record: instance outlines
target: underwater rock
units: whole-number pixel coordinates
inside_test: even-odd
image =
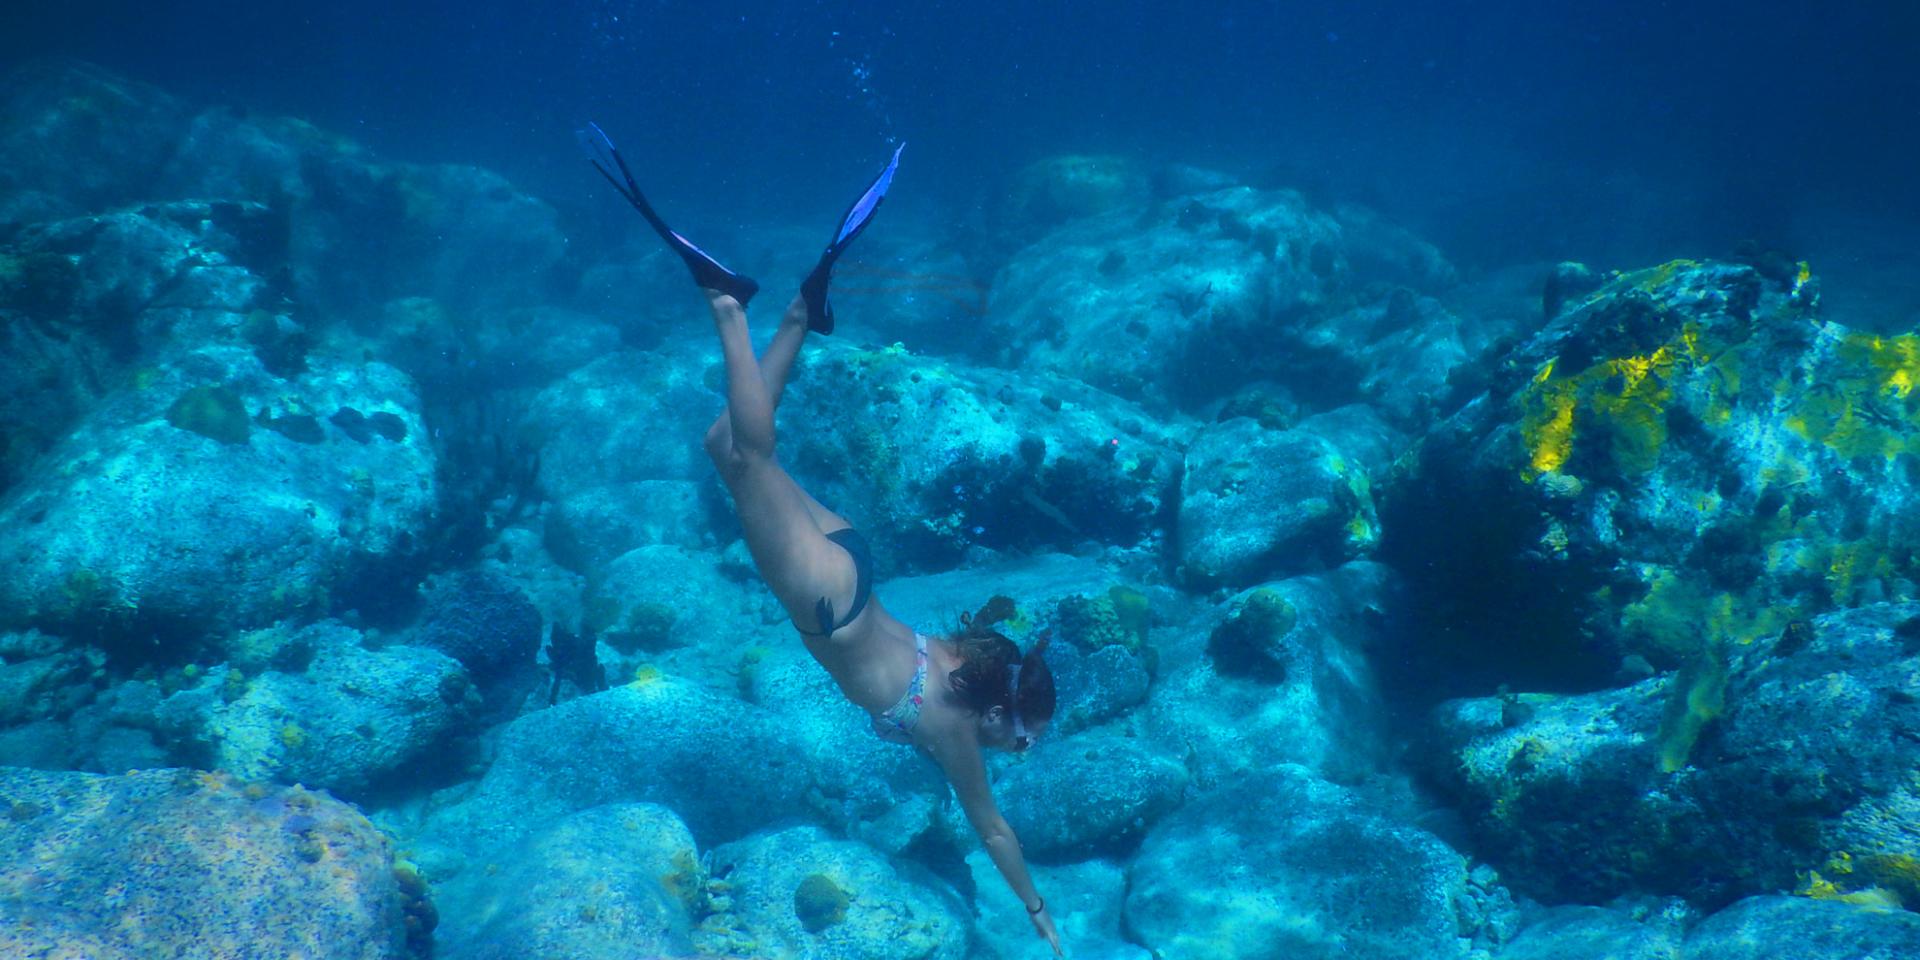
[[[56,219],[150,199],[152,172],[164,168],[185,136],[191,112],[181,101],[154,87],[118,76],[101,68],[71,60],[39,59],[15,66],[0,82],[0,226]],[[99,145],[110,140],[120,148],[104,152]]]
[[[0,880],[0,953],[9,956],[68,956],[98,945],[98,957],[196,956],[220,960],[301,953],[316,960],[399,960],[409,954],[401,919],[402,897],[388,840],[351,806],[299,788],[240,784],[222,775],[164,769],[113,777],[0,768],[0,799],[10,810],[6,829],[0,831],[0,862],[13,866]]]
[[[1894,958],[1920,955],[1920,917],[1902,910],[1785,896],[1762,896],[1745,899],[1709,917],[1687,935],[1684,951],[1685,960],[1857,960],[1881,957]]]
[[[494,308],[537,302],[548,295],[565,246],[553,208],[518,191],[496,174],[473,167],[379,162],[367,149],[299,120],[191,105],[152,88],[79,63],[43,61],[13,70],[0,88],[0,224],[30,222],[95,213],[128,204],[211,197],[272,207],[280,224],[269,234],[300,302],[330,315],[363,314],[396,295],[433,295],[458,306],[485,305]],[[123,150],[99,151],[101,141],[124,144]]]
[[[46,452],[126,379],[143,377],[142,366],[166,362],[155,354],[173,345],[229,335],[236,311],[244,311],[264,290],[258,276],[241,263],[239,234],[265,211],[256,205],[180,201],[32,225],[10,236],[0,251],[0,489],[17,479],[34,457]]]
[[[905,956],[957,960],[967,956],[968,938],[964,907],[953,893],[924,885],[931,876],[908,877],[878,853],[858,843],[833,839],[817,827],[801,826],[752,836],[714,849],[712,875],[725,883],[724,904],[710,901],[714,911],[694,937],[703,954],[726,956],[806,955],[849,960],[885,960]]]
[[[472,569],[435,578],[426,585],[414,639],[420,645],[441,651],[462,663],[477,681],[484,684],[534,664],[542,638],[541,616],[525,593],[496,573],[485,569]]]
[[[621,351],[592,362],[543,390],[532,402],[528,426],[545,440],[541,448],[541,484],[556,503],[565,503],[574,493],[596,487],[647,480],[705,481],[712,476],[712,467],[700,450],[699,437],[725,403],[708,385],[707,375],[714,358],[682,342],[660,353]]]
[[[1200,788],[1279,763],[1301,764],[1319,774],[1344,781],[1378,773],[1387,758],[1387,715],[1369,654],[1405,615],[1400,576],[1380,563],[1353,562],[1332,571],[1266,584],[1238,595],[1162,643],[1173,652],[1165,654],[1145,712],[1143,735],[1184,757]]]
[[[1594,902],[1627,893],[1673,895],[1713,907],[1747,895],[1792,888],[1837,897],[1880,889],[1902,898],[1920,896],[1910,865],[1920,860],[1911,825],[1920,808],[1909,774],[1920,765],[1920,710],[1911,692],[1919,662],[1903,647],[1902,628],[1920,635],[1920,604],[1884,604],[1815,618],[1799,649],[1781,655],[1779,637],[1738,649],[1719,665],[1682,671],[1619,690],[1572,696],[1533,694],[1450,702],[1435,713],[1431,774],[1463,804],[1487,859],[1499,864],[1516,890],[1545,899]],[[1579,858],[1580,871],[1565,870],[1569,858]]]
[[[1062,936],[1074,956],[1110,960],[1153,960],[1153,954],[1135,941],[1124,926],[1123,909],[1127,877],[1121,865],[1098,859],[1059,866],[1029,864],[1037,888],[1043,892],[1050,914],[1060,923],[1059,918],[1072,917],[1062,925]],[[1006,957],[1029,955],[1038,947],[1023,904],[1011,893],[983,848],[969,852],[965,862],[973,885],[975,918],[972,932],[977,952]]]
[[[469,682],[459,663],[437,650],[397,645],[365,650],[359,633],[330,620],[292,632],[314,652],[302,670],[285,672],[271,669],[244,677],[232,697],[202,698],[205,713],[196,735],[210,749],[213,765],[244,779],[299,783],[353,799],[402,770],[414,768],[441,751],[467,718],[465,695]]]
[[[1022,249],[995,278],[986,343],[999,345],[998,364],[1070,377],[1160,411],[1194,411],[1256,379],[1297,382],[1320,409],[1362,399],[1356,386],[1374,366],[1355,367],[1338,359],[1377,339],[1335,321],[1372,284],[1393,284],[1433,293],[1453,282],[1453,272],[1430,246],[1356,209],[1334,213],[1313,208],[1297,193],[1234,187],[1162,201],[1147,210],[1112,211],[1070,224]],[[1385,347],[1389,356],[1404,354],[1419,344]],[[1403,325],[1381,324],[1378,337],[1407,328]]]
[[[1055,644],[1048,649],[1047,661],[1055,680],[1059,706],[1050,727],[1051,736],[1063,736],[1094,727],[1129,714],[1146,701],[1152,678],[1148,664],[1157,662],[1151,647],[1137,654],[1117,644],[1106,645],[1090,653],[1082,653],[1072,644]],[[1070,637],[1063,629],[1060,636]]]
[[[1522,928],[1498,955],[1502,960],[1667,960],[1683,954],[1679,947],[1680,933],[1677,923],[1638,920],[1620,911],[1594,906],[1570,906],[1549,909]]]
[[[760,585],[740,585],[720,575],[714,555],[663,544],[635,548],[611,562],[585,598],[584,624],[601,633],[603,641],[623,653],[649,657],[666,669],[676,669],[677,660],[660,655],[684,648],[690,653],[730,651],[739,644],[742,623],[758,620],[764,594]]]
[[[1482,692],[1504,682],[1522,688],[1581,689],[1605,685],[1628,655],[1671,670],[1711,647],[1750,643],[1820,611],[1916,595],[1920,480],[1920,335],[1877,336],[1820,318],[1810,272],[1782,285],[1738,264],[1674,262],[1617,276],[1567,309],[1503,360],[1488,389],[1430,432],[1408,477],[1394,485],[1381,508],[1387,536],[1381,559],[1421,574],[1414,583],[1434,617],[1408,665],[1419,677],[1450,676],[1470,681],[1461,692]]]
[[[957,565],[970,548],[1037,553],[1094,543],[1149,550],[1166,520],[1179,463],[1175,431],[1132,404],[1068,380],[986,367],[969,367],[914,355],[897,346],[869,350],[834,339],[811,350],[805,374],[789,386],[786,401],[797,413],[783,420],[783,462],[821,503],[842,506],[871,543],[879,575]]]
[[[555,561],[568,569],[604,578],[615,559],[637,548],[669,544],[699,544],[712,535],[702,485],[689,480],[642,480],[571,489],[566,497],[550,504],[544,515],[544,545]]]
[[[1138,209],[1148,201],[1150,182],[1146,171],[1132,159],[1115,155],[1061,155],[1035,161],[1014,174],[1011,184],[994,193],[1000,213],[992,218],[998,236],[1037,238],[1063,225],[1105,213]]]
[[[654,670],[605,692],[562,702],[518,717],[500,730],[496,758],[483,777],[457,802],[434,812],[425,828],[429,838],[452,847],[477,850],[521,840],[551,818],[613,801],[659,803],[675,811],[703,845],[730,841],[805,809],[813,748],[775,714]]]
[[[1296,573],[1352,559],[1371,550],[1380,535],[1367,470],[1315,431],[1269,431],[1247,417],[1209,426],[1188,448],[1180,488],[1179,525],[1180,574],[1189,582],[1204,586],[1249,584],[1279,574]]]
[[[1027,761],[1006,766],[993,785],[1003,813],[1027,856],[1043,862],[1097,858],[1123,860],[1157,821],[1183,803],[1190,778],[1177,755],[1154,754],[1149,745],[1123,737],[1078,737],[1069,742],[1044,743],[1036,747]]]
[[[893,856],[945,826],[935,807],[951,794],[938,767],[911,748],[883,741],[874,735],[869,715],[847,700],[831,678],[801,645],[791,642],[791,627],[783,627],[779,633],[741,651],[735,668],[740,697],[775,716],[789,735],[813,747],[808,770],[815,784],[808,811],[820,821]]]
[[[436,956],[450,960],[517,960],[536,957],[564,957],[570,960],[623,960],[637,956],[690,956],[692,919],[710,910],[707,878],[691,835],[671,810],[648,803],[613,803],[570,814],[518,843],[482,854],[466,870],[435,886],[435,901],[442,921],[436,933]]]
[[[335,589],[372,564],[407,549],[423,532],[434,501],[432,451],[422,443],[410,383],[386,365],[315,360],[314,369],[292,384],[265,373],[249,350],[229,345],[172,354],[165,365],[108,396],[0,506],[0,619],[100,637],[102,645],[138,660],[183,658],[237,630],[266,626],[298,611],[325,610]],[[222,382],[246,409],[292,393],[306,406],[325,408],[344,401],[391,410],[414,425],[404,443],[308,445],[265,431],[243,445],[216,443],[162,419],[177,397],[210,381]]]
[[[1191,802],[1153,828],[1131,866],[1125,904],[1127,927],[1155,955],[1210,960],[1281,955],[1304,958],[1364,957],[1415,960],[1467,956],[1493,918],[1474,916],[1466,861],[1430,833],[1396,822],[1351,791],[1313,777],[1297,766],[1285,765],[1233,780]]]
[[[94,676],[104,666],[104,655],[98,650],[81,648],[54,652],[35,657],[0,659],[0,728],[24,724],[40,720],[63,718],[93,699],[95,692]]]

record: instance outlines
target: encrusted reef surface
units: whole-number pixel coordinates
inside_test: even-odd
[[[397,869],[389,839],[350,806],[300,788],[241,783],[222,774],[159,769],[116,777],[0,768],[0,802],[6,809],[7,827],[0,831],[0,952],[11,957],[121,957],[191,956],[229,958],[291,955],[348,960],[396,960],[410,956],[409,928],[423,941],[429,909],[408,899],[413,887]]]
[[[1372,212],[1192,167],[1072,154],[1039,160],[993,188],[991,238],[888,214],[835,281],[843,329],[808,344],[780,408],[782,464],[868,536],[885,608],[930,634],[1002,595],[1016,602],[1000,627],[1025,648],[1048,636],[1060,710],[1033,750],[986,758],[997,796],[1073,956],[1114,958],[1423,957],[1847,958],[1920,954],[1920,601],[1916,595],[1920,334],[1860,331],[1823,308],[1812,267],[1771,251],[1609,273],[1570,263],[1476,275]],[[80,64],[32,63],[0,83],[0,814],[0,953],[29,956],[870,957],[1011,960],[1041,949],[934,765],[880,739],[809,655],[763,584],[699,439],[721,407],[724,370],[677,264],[651,242],[572,245],[555,210],[483,169],[398,163],[299,121],[202,107]],[[741,243],[798,272],[818,239],[810,226],[772,223]]]

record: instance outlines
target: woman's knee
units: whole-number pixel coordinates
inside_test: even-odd
[[[704,446],[711,460],[723,473],[739,469],[759,461],[771,461],[773,454],[772,443],[742,443],[739,436],[724,419],[708,430]]]
[[[732,441],[730,423],[724,411],[706,431],[703,445],[708,455],[717,465],[731,449]]]

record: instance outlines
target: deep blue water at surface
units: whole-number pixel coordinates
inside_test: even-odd
[[[1920,13],[1904,3],[1667,2],[1229,3],[654,3],[619,0],[531,5],[494,0],[393,4],[352,1],[332,4],[176,3],[11,4],[0,17],[0,60],[39,52],[77,55],[196,97],[307,117],[400,157],[488,165],[560,205],[579,200],[569,129],[587,115],[646,144],[653,169],[699,182],[735,216],[752,217],[756,205],[833,207],[831,197],[893,137],[912,141],[913,195],[970,197],[982,176],[1060,151],[1114,151],[1200,163],[1368,201],[1412,222],[1459,259],[1497,261],[1573,256],[1632,262],[1751,237],[1786,246],[1833,238],[1858,216],[1890,229],[1920,220],[1920,186],[1909,174],[1920,151]]]

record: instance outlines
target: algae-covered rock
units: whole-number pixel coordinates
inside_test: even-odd
[[[402,901],[389,842],[357,810],[303,789],[239,784],[217,774],[161,770],[112,777],[0,768],[0,805],[9,811],[5,829],[0,829],[0,873],[0,952],[9,956],[204,957],[220,960],[284,955],[296,945],[317,960],[397,960],[408,955]]]
[[[783,462],[820,502],[843,509],[869,539],[881,577],[890,571],[948,569],[975,546],[995,551],[1046,552],[1089,542],[1149,550],[1163,537],[1179,463],[1174,431],[1133,404],[1063,378],[1013,373],[919,356],[898,347],[858,348],[836,339],[810,351],[806,373],[789,386],[782,426]]]
[[[1487,391],[1429,433],[1407,482],[1396,484],[1382,514],[1388,538],[1383,557],[1412,571],[1433,618],[1410,668],[1419,675],[1459,677],[1483,691],[1502,681],[1521,687],[1592,687],[1609,681],[1623,658],[1636,655],[1660,669],[1676,668],[1712,644],[1748,644],[1821,611],[1915,594],[1920,518],[1911,508],[1920,478],[1911,467],[1920,449],[1920,337],[1869,335],[1822,316],[1811,273],[1772,279],[1743,264],[1677,262],[1617,275],[1568,306],[1502,362]]]
[[[1478,848],[1518,890],[1544,899],[1595,902],[1635,891],[1678,896],[1709,907],[1773,890],[1794,889],[1840,897],[1883,891],[1900,898],[1920,890],[1912,866],[1920,857],[1912,826],[1920,804],[1909,775],[1920,763],[1913,735],[1920,717],[1910,692],[1920,640],[1920,604],[1885,604],[1816,617],[1800,640],[1784,634],[1735,651],[1713,670],[1680,671],[1621,689],[1578,695],[1523,694],[1450,702],[1437,711],[1434,724],[1440,746],[1429,769],[1462,805],[1479,839]],[[1674,715],[1698,711],[1698,725],[1675,725]],[[1564,869],[1577,856],[1583,869]]]
[[[817,873],[805,877],[794,892],[794,913],[806,933],[817,934],[845,920],[847,907],[850,902],[847,894],[828,875]]]
[[[1678,923],[1636,919],[1622,911],[1594,906],[1569,906],[1550,909],[1530,921],[1499,954],[1502,960],[1668,960],[1680,954]]]
[[[713,873],[725,879],[724,897],[695,934],[696,945],[710,954],[747,956],[800,955],[860,960],[913,956],[942,960],[956,960],[967,955],[968,937],[963,904],[924,872],[902,870],[865,845],[834,839],[815,827],[795,827],[752,836],[713,850]]]
[[[234,697],[209,703],[198,735],[210,748],[214,765],[246,779],[301,783],[353,798],[405,769],[430,761],[436,749],[443,748],[467,717],[464,695],[469,683],[459,663],[435,649],[396,645],[373,650],[363,648],[359,634],[332,621],[293,632],[304,636],[292,642],[312,649],[310,657],[293,670],[270,669],[250,676]]]
[[[996,232],[1013,236],[1036,237],[1064,224],[1113,211],[1136,208],[1147,201],[1149,184],[1146,172],[1135,161],[1118,155],[1064,155],[1041,159],[1021,169],[1001,198],[1002,215],[995,218]]]

